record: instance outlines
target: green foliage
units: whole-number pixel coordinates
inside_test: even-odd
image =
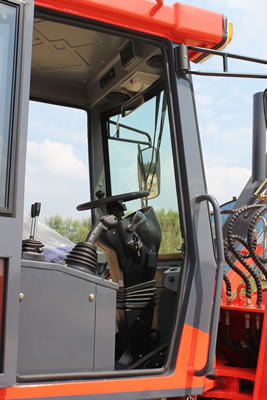
[[[63,219],[60,215],[56,215],[45,220],[46,224],[59,233],[63,236],[69,239],[75,243],[77,243],[85,240],[91,226],[91,218],[81,219],[83,220],[68,218]]]
[[[180,248],[182,244],[182,238],[180,228],[180,222],[178,212],[172,210],[166,211],[165,209],[161,209],[156,211],[156,213],[160,223],[162,231],[162,240],[160,250],[160,254],[169,254],[177,252],[177,248]],[[91,226],[91,219],[89,218],[80,220],[78,219],[67,218],[63,219],[61,216],[57,215],[46,219],[45,223],[65,237],[69,238],[71,240],[75,243],[77,243],[85,240]]]
[[[182,244],[182,237],[180,228],[180,224],[179,215],[177,211],[170,210],[166,211],[165,209],[161,209],[156,211],[156,213],[160,223],[162,231],[162,239],[159,254],[169,254],[177,252],[177,248],[181,248]]]

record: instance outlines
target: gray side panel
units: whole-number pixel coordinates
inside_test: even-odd
[[[21,276],[21,291],[25,295],[20,304],[20,317],[18,363],[18,374],[31,374],[65,372],[92,371],[94,356],[94,337],[95,301],[90,302],[88,298],[89,294],[95,295],[95,284],[57,271],[22,267]]]
[[[110,332],[115,332],[116,317],[114,304],[116,304],[116,292],[106,288],[98,285],[96,288],[96,299],[97,309],[95,325],[95,358],[94,371],[114,370],[115,350],[115,333],[113,337],[110,337]]]
[[[115,347],[116,293],[118,284],[79,270],[61,265],[27,260],[22,260],[21,285],[21,291],[24,296],[20,304],[19,345],[18,354],[18,374],[22,377],[31,375],[35,377],[42,375],[47,375],[53,378],[53,374],[82,373],[88,373],[98,370],[114,371]]]

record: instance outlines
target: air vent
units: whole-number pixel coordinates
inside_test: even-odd
[[[100,87],[103,88],[109,84],[115,77],[115,70],[116,69],[112,68],[107,72],[106,72],[100,80]]]
[[[130,96],[125,93],[117,92],[110,92],[104,97],[108,100],[113,102],[122,104],[130,99]]]
[[[136,56],[134,51],[133,42],[131,41],[129,41],[123,48],[120,52],[120,55],[122,66],[125,68],[130,64],[136,59]]]
[[[152,56],[147,62],[147,65],[152,68],[155,69],[162,69],[163,67],[163,56],[161,55],[154,55],[156,56]]]

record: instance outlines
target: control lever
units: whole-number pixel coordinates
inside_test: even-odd
[[[132,219],[132,223],[127,226],[127,230],[134,233],[132,241],[128,242],[132,249],[135,247],[138,256],[141,256],[140,250],[144,245],[144,250],[146,258],[146,266],[149,268],[154,268],[157,263],[157,255],[161,240],[161,229],[156,216],[152,217],[152,209],[150,209],[150,218],[148,218],[143,212],[139,211],[136,212]],[[135,234],[138,240],[134,238]]]
[[[132,223],[127,226],[127,230],[130,232],[136,232],[137,227],[141,224],[147,219],[143,213],[139,211],[137,211],[134,216],[132,220]]]
[[[40,214],[41,207],[41,203],[40,202],[36,202],[31,205],[31,217],[32,219],[31,224],[30,239],[36,240],[38,222],[38,218]]]
[[[99,222],[93,226],[86,239],[86,242],[94,246],[96,242],[100,237],[102,233],[112,228],[118,223],[118,219],[113,215],[107,215],[109,216],[104,216],[100,218]]]
[[[44,261],[45,257],[43,253],[43,249],[44,245],[43,243],[36,239],[37,233],[38,222],[38,218],[40,214],[41,207],[41,203],[40,202],[36,202],[31,205],[31,219],[32,217],[31,224],[30,234],[29,238],[22,241],[22,258],[25,259],[31,260]]]
[[[95,243],[99,240],[102,233],[114,227],[118,223],[118,219],[113,215],[108,215],[100,218],[100,220],[93,226],[88,235],[85,241],[77,244],[66,257],[65,261],[68,266],[74,268],[82,270],[89,273],[96,274],[97,262],[97,251]]]

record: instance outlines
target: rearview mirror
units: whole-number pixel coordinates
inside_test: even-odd
[[[152,147],[144,148],[146,149],[141,150],[140,146],[138,146],[138,171],[139,189],[140,191],[147,190],[150,192],[146,199],[149,200],[158,197],[160,193],[160,159],[159,152],[156,148]]]

